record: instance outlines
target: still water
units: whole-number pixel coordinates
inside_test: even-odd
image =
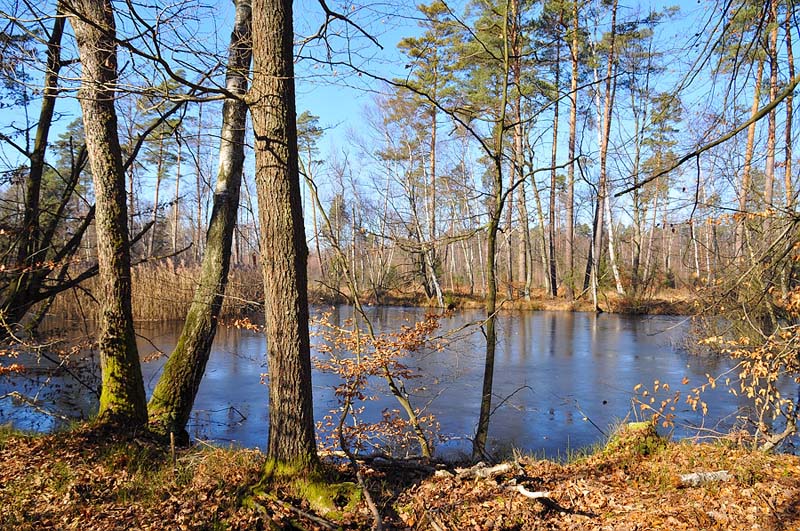
[[[556,458],[603,440],[610,427],[624,420],[636,420],[640,408],[632,402],[635,385],[642,384],[652,391],[654,379],[670,384],[671,390],[658,392],[656,404],[682,390],[682,399],[676,403],[674,436],[712,435],[731,427],[745,402],[720,387],[704,395],[710,409],[705,417],[694,411],[683,400],[688,390],[731,368],[729,360],[689,354],[684,348],[689,326],[684,318],[559,312],[516,312],[499,315],[494,390],[494,411],[490,426],[490,449],[503,453],[515,448]],[[444,319],[436,333],[450,339],[443,351],[424,350],[410,354],[403,363],[418,370],[421,377],[405,383],[415,406],[435,415],[444,440],[437,444],[437,454],[451,458],[470,451],[480,404],[485,342],[479,326],[462,327],[482,319],[481,310],[466,310]],[[267,430],[267,403],[265,341],[261,333],[220,327],[188,429],[194,437],[252,447],[265,447]],[[22,360],[34,367],[23,377],[0,379],[0,396],[14,390],[36,399],[34,406],[14,398],[0,400],[0,424],[9,422],[22,429],[49,430],[64,422],[42,411],[66,417],[88,417],[97,406],[94,392],[63,371],[49,372],[49,361]],[[156,349],[168,353],[177,341],[181,322],[152,324],[144,323],[138,327],[140,352],[145,359]],[[379,307],[368,310],[377,331],[392,331],[423,318],[424,310],[415,308]],[[338,404],[332,388],[340,382],[335,376],[314,371],[315,418],[320,419]],[[381,379],[375,379],[369,391],[377,399],[365,402],[365,420],[378,420],[383,410],[399,408]],[[148,392],[152,391],[166,358],[143,362],[144,381]],[[333,310],[331,321],[340,324],[352,317],[352,308],[344,306]]]

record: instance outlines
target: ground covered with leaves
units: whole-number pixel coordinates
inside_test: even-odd
[[[800,529],[800,457],[789,455],[765,455],[725,442],[712,444],[668,443],[649,436],[622,433],[601,451],[564,465],[521,456],[490,474],[473,473],[479,469],[458,470],[451,465],[378,459],[361,463],[364,477],[383,517],[383,529],[522,529],[640,529]],[[69,432],[35,437],[0,428],[0,529],[67,529],[96,530],[119,529],[369,529],[374,523],[364,502],[326,515],[314,514],[308,502],[281,488],[255,498],[250,488],[259,481],[265,457],[256,450],[222,449],[200,444],[174,452],[143,435],[120,434],[84,427]],[[726,470],[729,478],[689,487],[681,483],[681,474]],[[342,480],[352,480],[345,465],[332,466],[332,474]],[[536,492],[539,499],[524,495]]]

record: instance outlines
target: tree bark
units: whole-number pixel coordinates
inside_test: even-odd
[[[186,440],[185,429],[210,353],[223,301],[230,263],[233,234],[236,226],[244,156],[245,134],[247,106],[240,98],[227,98],[223,105],[218,175],[214,194],[213,205],[202,263],[200,281],[176,346],[165,366],[149,403],[149,423],[158,432],[179,434]],[[226,87],[233,95],[244,96],[247,89],[247,77],[251,60],[251,0],[235,0],[236,13],[234,27],[231,37],[229,58],[226,77]]]
[[[792,163],[793,149],[792,145],[793,139],[792,131],[793,109],[793,91],[787,95],[786,102],[785,150],[784,187],[785,185],[786,208],[790,211],[794,209],[794,197],[792,181]],[[785,43],[787,58],[788,75],[789,79],[794,79],[795,75],[795,70],[793,52],[792,38],[791,34],[793,30],[793,9],[787,9],[787,13],[785,21]]]
[[[298,163],[293,60],[292,0],[254,0],[253,5],[253,34],[259,36],[253,43],[253,85],[249,98],[256,143],[256,173],[266,305],[265,312],[269,378],[269,424],[268,457],[273,461],[312,465],[317,459],[313,417],[307,291],[307,250],[302,213]]]
[[[567,220],[566,233],[566,266],[567,271],[565,275],[566,283],[566,296],[569,301],[574,300],[575,294],[574,247],[574,205],[575,163],[577,119],[578,78],[579,30],[579,11],[578,0],[574,0],[572,8],[573,23],[571,44],[570,48],[571,62],[570,107],[568,153],[569,161],[567,181],[566,216]]]
[[[47,69],[45,73],[42,100],[33,148],[29,155],[30,166],[25,181],[23,221],[16,244],[17,250],[16,264],[20,276],[11,278],[3,291],[1,307],[5,324],[12,325],[20,323],[31,308],[31,295],[39,290],[41,283],[51,270],[42,265],[47,255],[40,252],[51,244],[41,239],[40,220],[41,211],[40,207],[41,183],[45,165],[45,157],[58,91],[58,82],[61,65],[61,43],[65,22],[60,2],[56,8],[56,16],[47,44]],[[5,337],[6,332],[3,326],[0,330],[0,337]],[[70,196],[66,196],[64,201],[68,201]]]
[[[735,244],[734,255],[737,260],[744,260],[744,248],[746,222],[747,202],[749,194],[753,153],[754,149],[756,126],[756,122],[753,122],[748,128],[744,159],[744,163],[739,192],[739,214],[741,218],[738,223],[735,235]],[[764,65],[763,59],[759,59],[758,63],[751,112],[751,117],[757,114],[759,107],[761,92],[761,79],[763,75]]]
[[[79,99],[82,109],[86,143],[93,176],[96,199],[96,223],[99,281],[102,288],[101,300],[102,308],[99,338],[102,378],[102,386],[98,416],[101,422],[119,423],[130,426],[142,425],[146,420],[145,395],[135,337],[131,308],[130,248],[127,221],[125,178],[118,135],[114,96],[117,79],[117,65],[114,12],[111,1],[77,0],[71,3],[70,19],[76,38],[82,66],[82,77]]]
[[[548,252],[549,264],[548,273],[550,288],[550,294],[554,299],[558,294],[557,264],[556,255],[556,245],[555,241],[557,220],[556,215],[556,179],[557,175],[556,168],[558,142],[560,73],[561,51],[561,42],[559,38],[556,41],[556,56],[554,88],[555,86],[554,103],[553,126],[553,141],[551,151],[551,177],[550,182],[548,238],[549,248]],[[563,10],[559,15],[559,27],[563,25]]]

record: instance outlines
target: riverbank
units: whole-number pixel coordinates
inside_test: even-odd
[[[599,295],[599,306],[602,312],[638,315],[691,315],[694,310],[694,297],[690,290],[683,289],[664,289],[652,295],[637,297],[619,295],[614,290],[602,291]],[[562,296],[552,298],[544,289],[534,289],[529,298],[519,297],[510,299],[499,293],[497,302],[499,310],[590,312],[594,312],[594,306],[587,296],[571,301]],[[413,307],[436,307],[436,301],[419,292],[389,292],[378,298],[367,295],[361,297],[367,305]],[[449,309],[481,309],[485,307],[485,302],[482,296],[456,292],[447,292],[444,297],[445,306]],[[348,303],[344,297],[331,297],[330,292],[309,288],[309,298],[311,302],[322,305]]]
[[[565,464],[522,457],[482,479],[456,470],[452,465],[418,464],[374,461],[361,464],[369,488],[382,512],[384,529],[618,529],[797,529],[800,524],[800,457],[788,455],[767,455],[743,449],[728,439],[710,445],[668,442],[635,434],[624,434],[600,451]],[[308,503],[280,490],[251,503],[249,487],[258,481],[265,456],[255,450],[215,448],[202,443],[174,454],[143,436],[101,433],[84,426],[71,432],[36,436],[20,434],[0,427],[0,522],[15,530],[66,529],[96,530],[115,529],[369,529],[373,523],[364,501],[338,515],[314,515]],[[681,483],[681,474],[726,470],[727,478],[693,486]],[[338,471],[347,480],[347,468]],[[533,491],[543,498],[528,497]]]
[[[200,274],[198,266],[175,263],[167,259],[161,264],[144,264],[133,268],[132,309],[136,322],[182,320],[188,312]],[[598,297],[600,307],[604,312],[615,313],[660,315],[688,315],[692,313],[693,293],[688,289],[664,289],[646,296],[635,297],[618,295],[613,289],[601,290]],[[221,314],[222,319],[252,318],[263,312],[263,280],[261,271],[253,267],[239,267],[231,270]],[[98,321],[100,308],[91,293],[96,293],[100,288],[96,277],[83,282],[82,289],[68,291],[58,295],[47,312],[54,319]],[[498,293],[498,305],[501,310],[595,311],[588,294],[574,301],[569,301],[562,295],[553,299],[543,288],[533,289],[529,299],[516,295],[510,299],[505,292]],[[395,289],[379,294],[367,291],[360,295],[364,304],[379,306],[435,307],[436,302],[415,289]],[[344,294],[328,288],[312,278],[309,283],[309,302],[321,305],[347,304],[348,300]],[[483,296],[456,289],[444,292],[444,306],[453,309],[484,308]]]

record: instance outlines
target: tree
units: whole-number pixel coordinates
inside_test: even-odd
[[[14,142],[9,136],[2,135],[3,140],[20,152],[28,161],[28,167],[15,170],[23,175],[21,182],[24,196],[21,207],[23,216],[20,225],[13,230],[15,237],[11,239],[11,248],[4,250],[4,256],[12,259],[3,269],[0,279],[3,287],[0,293],[0,315],[5,326],[0,327],[0,337],[6,337],[9,331],[7,327],[21,324],[35,303],[51,298],[71,285],[63,282],[70,259],[78,249],[82,236],[93,220],[94,210],[90,209],[83,221],[72,228],[72,234],[59,249],[53,242],[54,235],[66,225],[64,218],[86,161],[81,138],[76,139],[77,144],[70,151],[70,164],[56,169],[46,164],[46,156],[59,90],[59,73],[62,66],[61,46],[65,20],[60,2],[56,8],[56,16],[46,41],[46,62],[40,111],[36,125],[29,128],[36,130],[32,148],[28,149],[30,138],[21,143]],[[18,72],[10,53],[4,52],[3,61],[10,63],[2,68],[14,78],[24,78],[24,72]],[[28,105],[27,87],[16,87],[12,80],[5,79],[5,85],[22,91],[21,105]],[[61,181],[64,185],[50,187],[51,200],[49,205],[44,204],[48,177],[50,182]],[[25,326],[33,333],[39,320],[35,318]],[[27,37],[19,46],[27,46]],[[56,271],[55,280],[50,276]],[[48,284],[48,279],[57,281]],[[7,37],[13,44],[14,39]]]
[[[450,8],[440,0],[435,0],[431,4],[417,6],[421,16],[419,25],[427,30],[420,37],[406,38],[400,41],[398,48],[406,55],[410,72],[406,82],[411,90],[400,87],[389,103],[392,113],[386,118],[393,121],[399,120],[407,124],[415,153],[409,155],[418,160],[415,166],[418,182],[412,187],[422,191],[419,208],[415,197],[411,199],[415,216],[413,236],[418,240],[420,269],[427,297],[436,297],[437,305],[443,308],[444,302],[438,271],[441,262],[437,242],[439,228],[437,224],[437,210],[439,206],[437,195],[441,170],[437,168],[439,110],[436,104],[451,106],[456,96],[454,89],[455,47],[461,34],[460,29],[450,18]],[[425,98],[418,95],[420,90],[425,90]],[[425,216],[417,214],[421,209]]]
[[[298,139],[298,153],[306,158],[299,161],[301,171],[305,177],[311,197],[311,208],[313,231],[313,237],[321,278],[325,280],[325,273],[320,244],[320,232],[317,220],[317,204],[316,187],[314,183],[315,170],[322,162],[314,159],[317,152],[317,142],[322,136],[324,131],[319,124],[319,117],[312,114],[306,110],[297,117]]]
[[[177,344],[166,364],[149,403],[149,423],[158,432],[179,434],[186,440],[185,429],[208,359],[215,334],[227,282],[233,235],[236,225],[244,157],[245,131],[247,107],[242,98],[247,90],[247,77],[251,60],[251,9],[249,0],[237,0],[235,24],[231,37],[226,86],[231,95],[224,101],[217,182],[214,192],[213,208],[207,234],[199,283]]]
[[[495,354],[496,349],[497,275],[496,259],[497,255],[497,239],[504,207],[514,186],[504,187],[504,151],[505,133],[508,126],[508,107],[511,84],[511,43],[508,32],[511,27],[509,1],[498,6],[488,5],[477,22],[471,45],[477,50],[483,50],[473,69],[471,102],[476,108],[485,107],[486,112],[477,112],[475,116],[482,116],[489,121],[489,138],[484,138],[476,129],[470,129],[479,142],[489,162],[490,190],[487,207],[488,211],[486,254],[487,293],[485,300],[486,319],[485,324],[486,349],[479,419],[473,444],[473,460],[485,457],[491,411]],[[480,38],[491,38],[497,36],[501,37],[490,43]]]
[[[253,83],[248,98],[255,133],[256,174],[266,306],[265,310],[269,379],[269,436],[267,450],[269,460],[303,467],[312,466],[317,461],[313,419],[307,289],[307,250],[302,213],[298,161],[294,81],[292,6],[291,0],[253,0],[253,34],[258,36],[253,42]]]
[[[574,239],[575,217],[574,206],[575,184],[576,144],[578,97],[579,59],[581,51],[580,7],[578,0],[573,0],[571,6],[571,29],[567,30],[569,37],[568,43],[570,55],[571,72],[570,79],[570,109],[568,151],[568,166],[566,208],[566,216],[567,220],[565,245],[566,249],[565,266],[566,272],[565,276],[566,296],[568,300],[573,300],[575,295],[575,287],[576,281],[574,267],[574,261],[575,243]]]
[[[69,17],[75,33],[82,66],[80,97],[88,156],[91,167],[96,197],[96,224],[99,277],[103,290],[101,297],[102,310],[99,337],[102,379],[99,413],[99,419],[104,422],[133,426],[140,425],[146,421],[146,401],[136,343],[131,307],[131,286],[130,253],[127,219],[124,169],[117,128],[117,117],[114,105],[117,76],[116,34],[113,6],[110,1],[77,0],[69,4]]]

